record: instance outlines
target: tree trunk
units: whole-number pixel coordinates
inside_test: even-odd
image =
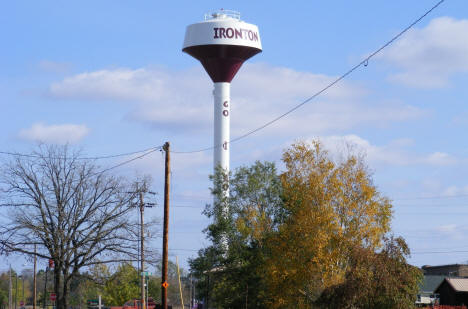
[[[68,302],[68,298],[70,275],[68,271],[68,266],[65,266],[65,270],[63,272],[63,287],[62,291],[63,299],[63,308],[65,309],[68,307],[67,300]]]
[[[61,280],[61,274],[60,269],[58,266],[60,265],[55,265],[54,272],[54,289],[56,296],[56,309],[67,309],[63,306],[64,300],[64,296],[61,292],[60,294]]]
[[[63,309],[66,309],[67,307],[68,288],[67,280],[64,279],[62,295],[63,302],[62,300]]]

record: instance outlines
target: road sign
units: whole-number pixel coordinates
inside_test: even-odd
[[[151,272],[145,271],[146,272],[141,272],[141,276],[146,276],[147,277],[153,274]]]
[[[166,289],[169,285],[167,282],[163,282],[165,283],[162,283],[162,287]]]
[[[50,293],[50,299],[51,301],[55,301],[56,299],[56,294],[54,293]]]

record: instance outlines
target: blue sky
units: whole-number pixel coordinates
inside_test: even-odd
[[[332,1],[298,1],[289,4],[260,1],[196,1],[191,2],[121,1],[10,1],[0,5],[0,21],[1,54],[0,61],[0,150],[27,152],[39,141],[54,143],[68,142],[84,149],[88,155],[118,154],[158,146],[170,140],[174,151],[185,151],[212,146],[212,84],[198,62],[181,52],[186,25],[202,20],[204,13],[222,8],[240,11],[243,20],[259,26],[264,51],[245,64],[232,83],[231,135],[235,137],[261,125],[297,104],[346,71],[384,43],[432,6],[437,1]],[[280,160],[282,150],[294,141],[320,138],[333,153],[348,143],[354,143],[358,151],[366,153],[378,189],[394,200],[393,232],[407,239],[413,252],[410,262],[416,265],[458,263],[468,261],[468,252],[431,253],[427,252],[468,251],[468,226],[465,219],[468,214],[468,145],[464,140],[468,125],[468,39],[467,2],[462,0],[448,0],[404,36],[332,89],[279,122],[233,145],[231,149],[231,166],[249,165],[256,160]],[[210,203],[208,175],[211,171],[213,153],[209,151],[189,155],[173,154],[171,231],[170,246],[183,262],[207,243],[200,231],[209,223],[201,213],[205,203]],[[121,168],[117,172],[127,175],[150,173],[154,179],[154,189],[162,194],[163,158],[158,153]],[[162,216],[162,207],[147,210],[155,216]],[[108,160],[99,162],[105,167],[120,162]],[[161,247],[159,239],[153,247]]]

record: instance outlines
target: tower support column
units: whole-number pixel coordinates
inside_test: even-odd
[[[216,82],[214,85],[213,96],[214,94],[214,170],[219,166],[225,171],[229,173],[230,149],[230,83],[226,82]],[[225,193],[225,197],[229,195],[228,188]]]

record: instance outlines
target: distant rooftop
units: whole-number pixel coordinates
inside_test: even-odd
[[[445,267],[456,266],[468,266],[468,264],[445,264],[443,265],[424,265],[421,267],[422,269],[431,268]]]
[[[456,292],[468,292],[468,278],[445,278],[447,281],[453,288]]]
[[[427,293],[432,294],[440,284],[446,277],[447,276],[437,275],[425,275],[420,285],[420,289],[419,290],[424,293]]]
[[[432,266],[426,265],[422,266],[422,270],[423,270],[425,275],[443,275],[449,277],[463,277],[468,278],[468,265],[466,264],[449,264],[445,265],[440,265]]]

